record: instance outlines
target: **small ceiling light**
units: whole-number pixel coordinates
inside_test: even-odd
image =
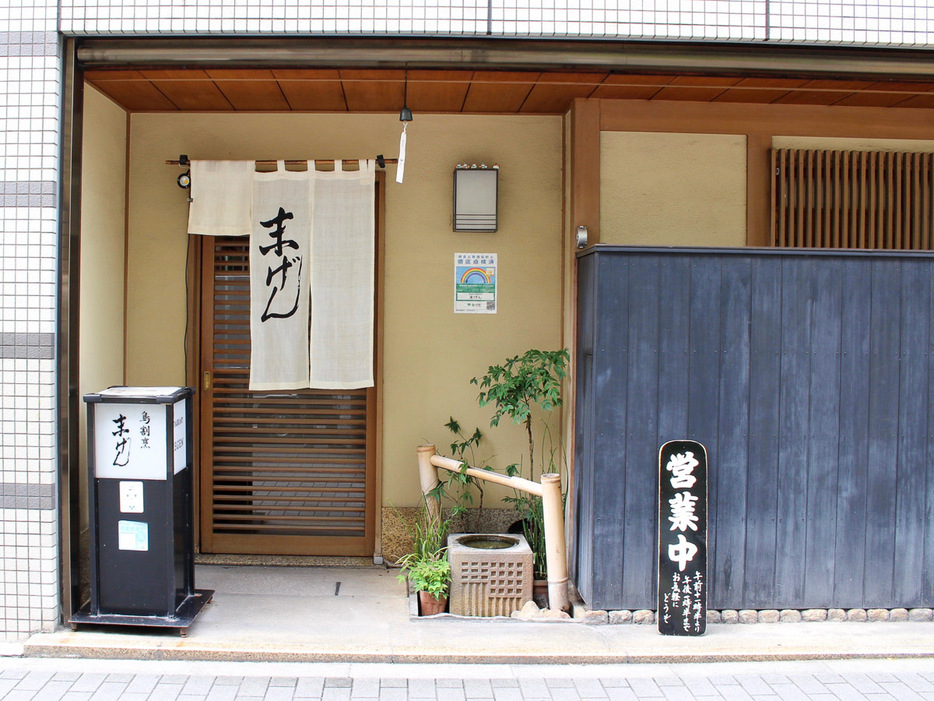
[[[177,178],[177,183],[180,188],[185,189],[189,189],[191,184],[190,169],[181,174]]]

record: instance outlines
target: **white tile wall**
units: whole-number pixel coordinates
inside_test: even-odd
[[[37,631],[53,629],[59,620],[58,572],[59,568],[56,496],[56,434],[54,345],[57,267],[60,79],[60,53],[57,34],[57,3],[51,0],[0,0],[0,229],[0,554],[0,638],[17,640]]]
[[[73,34],[230,34],[363,33],[522,36],[546,36],[753,41],[766,40],[816,43],[926,45],[934,43],[934,10],[929,9],[929,0],[892,0],[872,2],[801,0],[598,0],[493,0],[492,7],[484,0],[209,0],[62,0],[61,30]]]

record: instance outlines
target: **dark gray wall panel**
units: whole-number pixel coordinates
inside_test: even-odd
[[[781,307],[773,301],[781,298],[782,269],[780,259],[753,259],[751,289],[749,399],[749,434],[748,464],[759,466],[752,479],[747,479],[746,510],[746,555],[744,591],[747,605],[755,608],[762,607],[774,598],[775,556],[777,526],[778,456],[779,436],[781,357],[774,340],[781,336]]]
[[[664,441],[688,437],[707,445],[710,465],[709,591],[711,608],[774,608],[931,606],[934,601],[934,509],[928,465],[934,460],[934,322],[934,256],[924,254],[598,247],[580,257],[577,431],[573,576],[589,605],[600,608],[654,608],[656,528],[657,450]]]
[[[841,330],[841,408],[845,408],[840,417],[839,460],[836,513],[836,537],[833,552],[834,564],[834,602],[844,609],[863,605],[863,575],[865,571],[865,556],[869,430],[869,412],[868,403],[870,375],[870,349],[869,337],[872,283],[870,266],[856,258],[841,261],[841,278],[846,281],[846,292],[842,297]]]

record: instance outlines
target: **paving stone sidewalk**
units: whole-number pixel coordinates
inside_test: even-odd
[[[698,699],[741,701],[814,699],[820,701],[860,699],[934,700],[934,659],[681,664],[668,665],[434,665],[177,662],[2,658],[0,662],[0,699],[12,701],[112,701],[229,701],[352,700],[357,699],[454,701],[472,699],[496,701],[556,701],[584,699],[667,701]]]

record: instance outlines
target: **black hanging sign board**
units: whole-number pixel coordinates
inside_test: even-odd
[[[704,634],[706,630],[708,581],[707,574],[707,508],[708,504],[707,455],[705,447],[696,441],[679,440],[665,443],[659,451],[658,568],[658,631],[664,635],[695,636]]]

